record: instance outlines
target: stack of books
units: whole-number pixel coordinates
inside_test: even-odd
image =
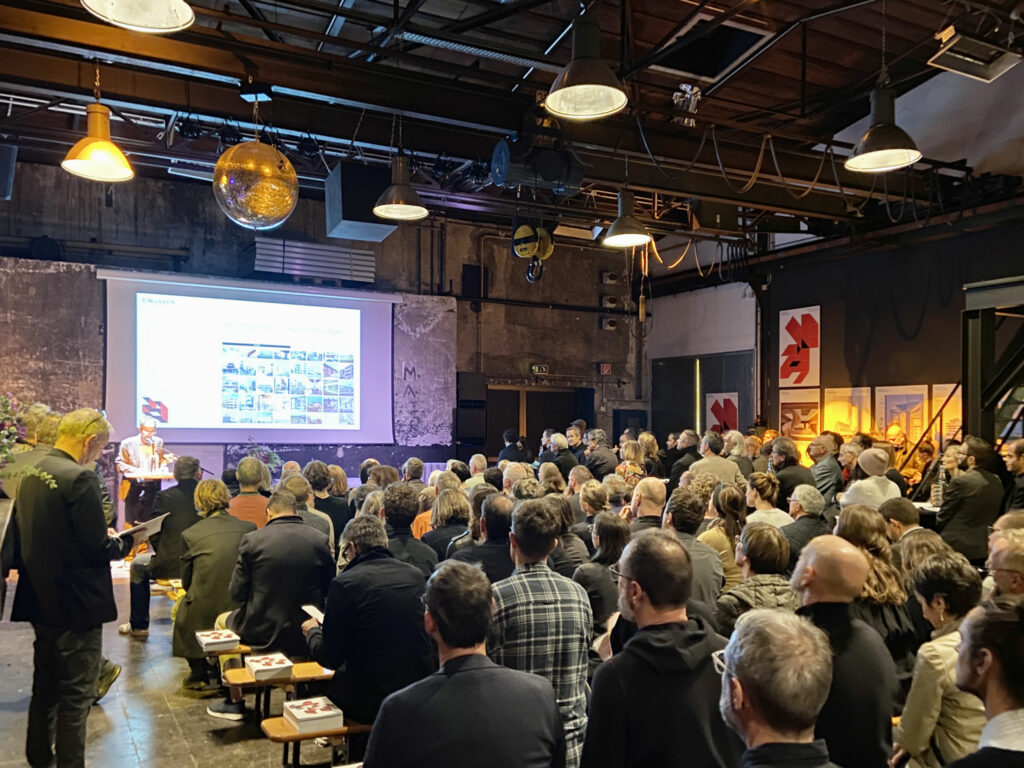
[[[237,634],[230,630],[216,630],[196,632],[196,638],[204,653],[208,653],[212,651],[223,651],[235,649],[240,645],[240,638]]]
[[[296,730],[300,734],[333,730],[344,727],[344,718],[341,710],[325,697],[318,697],[309,699],[285,702],[283,706],[283,713],[285,718]]]
[[[252,655],[245,658],[246,667],[256,681],[282,678],[290,678],[293,664],[283,653],[273,653],[262,655]]]

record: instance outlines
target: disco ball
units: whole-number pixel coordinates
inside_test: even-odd
[[[296,172],[287,157],[272,146],[256,141],[247,141],[228,148],[219,158],[214,171],[213,190],[218,204],[227,217],[241,226],[257,230],[271,229],[283,223],[295,209],[299,192]]]

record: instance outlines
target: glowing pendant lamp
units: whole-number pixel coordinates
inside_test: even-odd
[[[83,6],[92,14],[113,25],[139,32],[154,34],[166,34],[183,30],[191,26],[196,18],[191,7],[183,0],[81,0]]]
[[[603,240],[603,245],[618,248],[625,248],[645,245],[652,239],[645,226],[634,216],[634,192],[627,190],[620,190],[618,197],[618,217],[609,228]]]
[[[61,164],[62,168],[71,174],[95,181],[104,182],[119,182],[131,180],[134,176],[134,171],[123,153],[110,139],[110,110],[98,102],[98,84],[97,86],[97,101],[87,106],[87,136],[78,141],[70,150]]]
[[[572,120],[590,120],[609,116],[622,110],[627,105],[627,96],[616,76],[600,57],[599,28],[597,21],[589,14],[584,14],[573,22],[572,59],[555,80],[544,102],[547,111],[559,117]]]
[[[408,157],[400,150],[392,162],[392,182],[379,197],[373,209],[373,214],[380,218],[401,221],[413,221],[425,218],[429,213],[419,196],[409,183],[410,175]]]
[[[887,172],[910,166],[920,160],[922,155],[912,138],[895,123],[895,91],[891,88],[887,72],[883,69],[881,79],[871,95],[872,113],[871,126],[858,142],[852,154],[844,163],[846,170],[869,173]]]

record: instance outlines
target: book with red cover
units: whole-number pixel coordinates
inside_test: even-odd
[[[196,639],[204,652],[208,652],[218,650],[230,650],[238,647],[240,643],[240,637],[232,631],[226,629],[220,630],[201,631],[196,632]]]
[[[272,653],[263,655],[251,655],[245,658],[246,667],[256,680],[263,680],[281,678],[290,678],[293,664],[283,653]]]
[[[285,702],[283,706],[283,713],[285,718],[300,734],[338,729],[344,726],[343,712],[326,697],[315,698]]]

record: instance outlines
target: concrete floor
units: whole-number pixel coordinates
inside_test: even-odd
[[[87,762],[93,766],[146,766],[150,768],[229,768],[248,766],[275,768],[281,765],[281,746],[270,743],[262,736],[257,719],[250,717],[238,725],[206,715],[206,704],[217,699],[202,699],[182,689],[181,683],[188,670],[185,661],[171,657],[171,602],[164,596],[152,596],[150,635],[146,640],[118,636],[116,622],[104,625],[104,655],[122,666],[122,672],[105,698],[91,710],[88,723]],[[24,743],[31,690],[33,633],[30,625],[8,621],[13,590],[11,583],[4,619],[0,624],[0,768],[24,767]],[[128,620],[127,571],[115,566],[115,593],[119,608],[119,624]],[[331,750],[306,743],[302,751],[303,765],[330,765]],[[275,690],[271,705],[271,715],[280,715],[283,694]],[[254,705],[250,694],[246,704]]]

